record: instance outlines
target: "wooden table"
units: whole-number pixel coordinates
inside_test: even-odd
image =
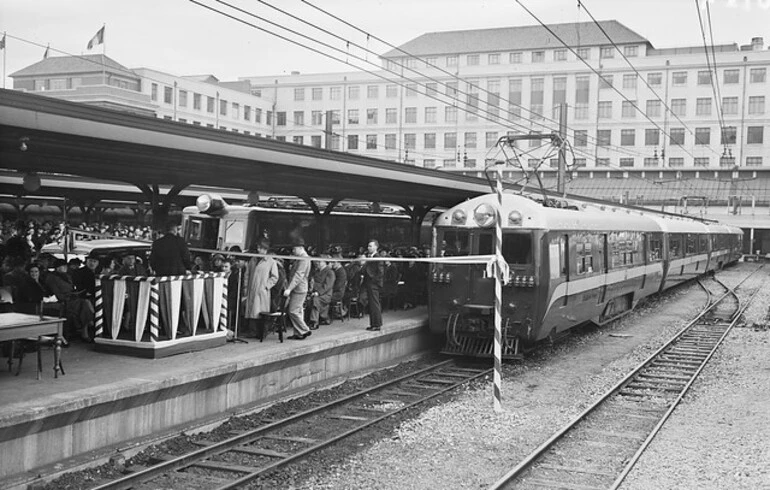
[[[2,313],[0,316],[0,341],[10,341],[32,337],[40,337],[48,335],[55,335],[54,362],[54,374],[57,379],[59,371],[63,371],[61,367],[61,347],[63,336],[63,329],[65,318],[49,317],[42,317],[39,315],[16,313]],[[12,368],[13,358],[13,342],[8,362],[9,370]],[[40,359],[40,353],[38,344],[38,359]]]

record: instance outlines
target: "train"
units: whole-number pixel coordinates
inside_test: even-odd
[[[425,240],[429,240],[430,227],[421,233],[421,224],[415,226],[409,216],[398,212],[395,208],[371,203],[339,203],[327,216],[322,213],[325,203],[320,203],[321,212],[317,214],[302,200],[290,198],[270,198],[257,204],[229,205],[220,196],[213,194],[203,194],[196,199],[196,205],[185,207],[182,212],[182,232],[188,246],[202,249],[233,250],[235,246],[242,251],[252,250],[257,240],[264,237],[270,240],[272,249],[287,254],[296,238],[302,238],[308,246],[318,251],[325,250],[331,247],[341,247],[343,254],[352,255],[365,250],[368,240],[376,239],[387,248],[415,246],[421,234]]]
[[[503,229],[502,252],[509,269],[501,303],[503,358],[515,358],[540,341],[556,338],[576,326],[590,322],[602,326],[628,313],[644,298],[703,274],[720,269],[739,260],[742,252],[743,233],[741,229],[723,224],[608,205],[531,198],[524,195],[505,193],[499,215]],[[431,332],[446,336],[445,353],[480,357],[493,355],[494,336],[494,277],[490,277],[485,263],[445,263],[432,263],[428,280],[429,322]],[[437,256],[480,255],[494,254],[498,200],[495,194],[476,197],[450,208],[436,218],[433,235],[433,254]]]

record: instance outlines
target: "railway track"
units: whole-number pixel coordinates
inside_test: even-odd
[[[556,433],[526,458],[491,486],[489,490],[508,489],[533,489],[554,488],[576,490],[615,489],[619,486],[675,409],[716,350],[739,319],[759,289],[755,290],[744,305],[735,291],[759,269],[756,269],[732,289],[714,278],[699,282],[708,295],[707,304],[697,316],[662,347],[638,366],[593,404]]]
[[[223,441],[197,441],[201,449],[176,457],[163,457],[157,464],[144,468],[133,468],[133,472],[119,479],[101,484],[96,489],[204,488],[231,489],[240,487],[307,457],[343,439],[353,435],[377,423],[489,373],[492,369],[464,367],[449,359],[407,375],[352,394],[331,402],[248,431],[241,432]]]

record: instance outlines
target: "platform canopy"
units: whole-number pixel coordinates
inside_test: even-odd
[[[0,89],[0,159],[3,167],[24,172],[62,173],[96,179],[107,179],[142,186],[164,185],[181,186],[196,184],[286,195],[338,199],[357,199],[407,205],[449,206],[491,190],[484,179],[416,167],[383,160],[278,141],[155,118],[129,114],[37,95]]]

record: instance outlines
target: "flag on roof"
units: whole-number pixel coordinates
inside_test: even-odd
[[[4,32],[2,39],[0,39],[0,50],[1,50],[5,49],[6,41],[6,35]]]
[[[97,32],[91,39],[88,43],[87,48],[89,50],[95,46],[104,43],[104,34],[105,28],[104,26],[97,31]]]
[[[47,46],[47,47],[44,53],[43,58],[46,59],[49,55],[50,46]]]

